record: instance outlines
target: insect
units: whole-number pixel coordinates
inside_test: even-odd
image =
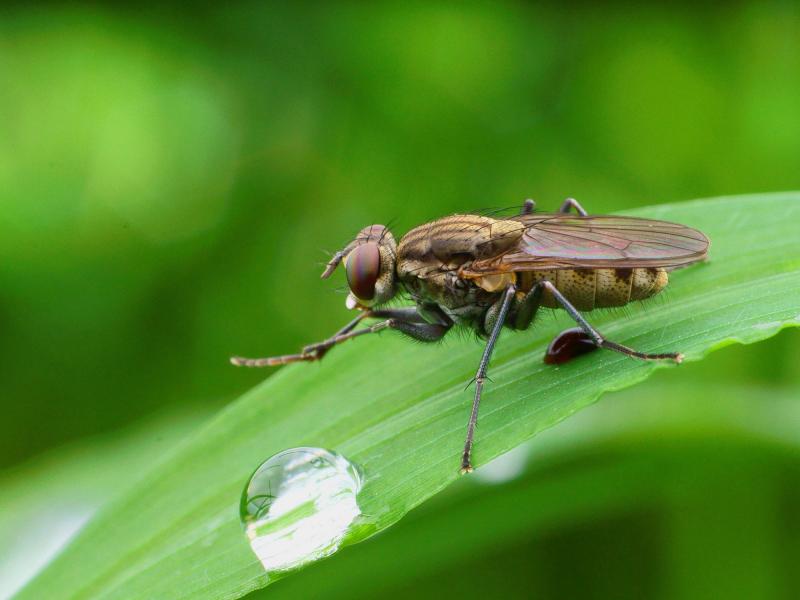
[[[575,199],[566,198],[557,213],[536,213],[534,201],[527,199],[518,215],[502,218],[471,214],[456,214],[414,228],[397,242],[387,227],[375,224],[365,228],[328,262],[321,278],[328,278],[343,261],[350,290],[345,306],[360,313],[330,338],[304,347],[300,353],[266,358],[231,358],[233,365],[255,367],[320,360],[335,344],[391,328],[422,342],[440,341],[456,324],[471,327],[486,343],[474,379],[474,395],[461,462],[461,473],[471,472],[474,434],[489,362],[502,328],[527,330],[540,306],[565,309],[584,334],[570,333],[551,354],[565,360],[586,350],[578,348],[586,337],[593,345],[644,360],[683,360],[680,353],[645,353],[607,339],[584,318],[581,311],[620,306],[657,295],[668,283],[668,271],[706,259],[709,241],[702,232],[676,223],[633,217],[589,215]],[[385,305],[403,290],[415,301],[412,307],[390,308]],[[366,318],[379,319],[378,323],[358,328]]]

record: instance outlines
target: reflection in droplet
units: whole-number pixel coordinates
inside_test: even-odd
[[[334,553],[361,512],[356,498],[363,482],[357,467],[340,455],[323,449],[302,447],[286,450],[271,457],[257,469],[244,489],[240,506],[240,516],[251,547],[268,573],[289,570]]]

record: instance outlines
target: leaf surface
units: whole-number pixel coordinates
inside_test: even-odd
[[[97,515],[74,540],[19,596],[23,598],[45,598],[52,590],[75,598],[235,598],[271,581],[250,548],[238,520],[239,496],[252,471],[265,459],[286,448],[310,446],[334,449],[362,467],[367,481],[357,501],[372,525],[361,536],[386,528],[412,509],[456,480],[472,394],[464,388],[473,375],[482,349],[472,338],[451,335],[441,344],[424,346],[387,333],[354,341],[332,351],[322,363],[284,367],[209,421],[128,492]],[[800,325],[800,192],[710,199],[641,209],[630,214],[685,224],[705,232],[712,241],[709,262],[672,273],[670,286],[661,296],[623,310],[588,313],[588,317],[610,339],[649,352],[682,351],[688,361],[699,360],[710,351],[732,343],[753,343],[773,335],[783,327]],[[541,362],[547,344],[558,331],[572,325],[564,314],[545,313],[528,332],[504,332],[494,355],[479,420],[473,459],[478,467],[595,401],[603,392],[630,386],[645,379],[654,369],[677,367],[637,361],[612,352],[598,351],[556,368]]]

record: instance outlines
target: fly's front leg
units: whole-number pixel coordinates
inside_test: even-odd
[[[387,318],[391,322],[388,327],[416,340],[426,342],[434,342],[440,340],[454,324],[444,313],[433,308],[417,306],[397,309],[379,309],[370,311],[370,316],[374,318]]]
[[[578,201],[573,198],[566,198],[557,212],[562,213],[569,213],[571,209],[574,209],[578,215],[587,217],[588,213],[582,206]]]
[[[595,329],[550,281],[544,280],[537,284],[551,293],[556,300],[576,322],[580,327],[593,341],[599,347],[609,349],[629,356],[645,360],[672,360],[678,363],[682,362],[684,356],[680,353],[646,353],[638,351],[626,346],[605,339],[600,332]]]
[[[365,328],[338,335],[319,343],[306,346],[303,350],[303,354],[320,356],[335,345],[353,338],[372,333],[376,333],[386,329],[394,329],[419,341],[430,342],[436,341],[442,338],[448,330],[449,326],[406,320],[399,318],[390,318]]]
[[[315,361],[319,360],[335,345],[350,339],[371,333],[376,333],[388,328],[396,329],[421,341],[434,341],[441,338],[449,329],[449,325],[429,325],[417,312],[414,307],[397,309],[364,311],[327,340],[304,347],[300,353],[264,358],[252,358],[232,357],[230,362],[236,366],[256,367],[275,366],[297,362]],[[357,325],[365,318],[385,318],[385,320],[368,327],[356,330]]]
[[[315,360],[320,360],[328,350],[335,345],[362,335],[379,332],[385,329],[390,328],[394,325],[394,319],[388,319],[374,324],[368,327],[339,334],[321,342],[305,346],[302,351],[303,355],[313,356]]]
[[[493,325],[474,379],[475,385],[475,394],[470,418],[468,423],[466,439],[462,455],[461,468],[461,473],[467,473],[473,470],[471,462],[471,452],[483,386],[486,379],[486,373],[491,356],[513,300],[517,288],[512,284],[505,291],[502,298],[496,304],[496,314],[492,317]]]
[[[296,354],[291,354],[272,357],[258,358],[231,357],[230,361],[234,366],[257,367],[275,366],[297,362],[318,360],[323,356],[325,352],[314,354],[305,353],[305,349],[303,352]],[[346,334],[353,330],[363,319],[369,316],[369,312],[362,312],[336,333],[333,337],[335,337]]]

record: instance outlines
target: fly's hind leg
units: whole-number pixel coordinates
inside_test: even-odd
[[[556,300],[576,322],[580,327],[592,340],[599,347],[609,349],[632,357],[647,360],[672,360],[678,363],[682,362],[684,356],[680,353],[644,353],[618,343],[608,340],[587,321],[580,313],[554,285],[549,281],[545,280],[538,283],[536,287],[541,287],[548,290]]]
[[[558,211],[560,213],[569,213],[571,209],[574,209],[577,214],[581,216],[586,216],[589,214],[582,206],[578,201],[573,198],[566,198],[560,207]]]

